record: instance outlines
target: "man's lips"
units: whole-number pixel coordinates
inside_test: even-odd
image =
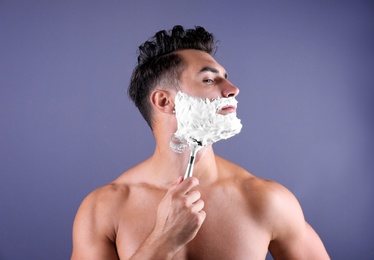
[[[236,107],[231,105],[227,106],[225,106],[221,108],[218,112],[218,114],[226,115],[230,113],[236,112]]]

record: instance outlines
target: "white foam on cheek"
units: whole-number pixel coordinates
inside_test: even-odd
[[[234,97],[226,98],[220,98],[212,101],[191,96],[179,91],[175,98],[175,108],[178,127],[173,139],[170,143],[172,149],[177,152],[181,152],[189,145],[196,144],[196,141],[200,142],[204,146],[211,144],[220,140],[229,138],[239,133],[242,127],[240,120],[236,117],[236,113],[232,113],[225,115],[217,114],[217,111],[226,106],[236,106],[237,102]]]

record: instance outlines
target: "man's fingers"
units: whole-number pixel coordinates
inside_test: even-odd
[[[189,206],[190,205],[194,203],[200,199],[201,197],[201,193],[197,190],[191,190],[193,191],[189,191],[185,196],[186,196],[186,202]]]
[[[193,212],[197,212],[198,213],[203,211],[204,205],[204,201],[200,199],[198,200],[192,205],[191,209]]]
[[[186,194],[193,188],[199,185],[199,180],[197,178],[193,177],[188,177],[190,178],[186,178],[182,183],[181,182],[177,189],[181,194]]]

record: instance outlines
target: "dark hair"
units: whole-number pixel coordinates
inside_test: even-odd
[[[133,101],[148,124],[152,129],[152,108],[149,98],[151,93],[156,87],[165,88],[173,88],[178,89],[180,76],[184,67],[184,63],[181,57],[175,52],[179,50],[188,49],[194,49],[203,51],[212,54],[215,48],[214,39],[214,35],[206,31],[203,27],[197,26],[193,29],[185,29],[178,25],[168,32],[164,30],[158,32],[146,42],[139,46],[138,53],[138,62],[132,74],[130,84],[128,90],[128,95]]]

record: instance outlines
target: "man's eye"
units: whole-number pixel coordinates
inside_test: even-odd
[[[215,81],[211,79],[206,79],[202,82],[209,84],[213,83]]]

